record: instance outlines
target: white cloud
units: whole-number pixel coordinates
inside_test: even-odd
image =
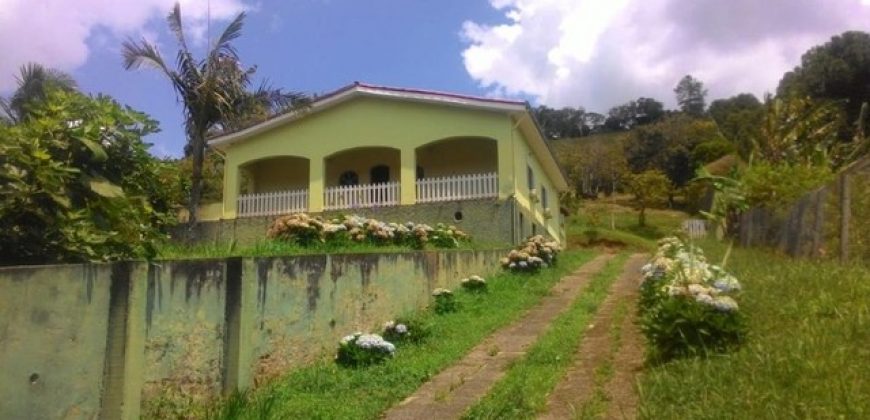
[[[492,25],[464,22],[461,35],[468,45],[463,52],[465,67],[470,76],[495,93],[509,95],[526,94],[552,106],[584,106],[591,110],[604,111],[612,106],[642,96],[653,97],[673,105],[673,87],[684,74],[692,74],[704,81],[710,91],[710,99],[748,91],[760,95],[774,90],[783,73],[799,64],[800,56],[810,47],[824,42],[839,32],[865,28],[870,18],[870,0],[603,0],[490,0],[491,6],[505,13],[506,23]]]
[[[154,22],[162,28],[164,24],[163,19],[177,0],[38,0],[0,0],[0,50],[2,54],[0,61],[0,92],[10,91],[15,85],[14,77],[19,67],[28,62],[36,62],[66,71],[71,71],[85,63],[93,44],[99,46],[108,44],[102,32],[90,40],[98,28],[117,38],[128,36],[156,38],[154,29],[145,27]],[[181,8],[186,30],[193,42],[203,42],[209,9],[207,0],[181,0]],[[212,22],[230,19],[248,7],[243,0],[210,0],[210,15]]]

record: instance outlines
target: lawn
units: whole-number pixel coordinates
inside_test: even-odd
[[[615,197],[611,200],[605,200],[585,201],[577,215],[571,216],[568,221],[568,232],[569,240],[573,243],[584,245],[605,244],[621,244],[635,249],[651,251],[656,247],[655,241],[660,238],[671,234],[681,228],[681,222],[690,217],[685,212],[663,209],[647,209],[647,226],[638,226],[638,212],[627,206],[624,197]]]
[[[545,296],[556,281],[595,255],[592,251],[564,251],[557,266],[543,271],[536,275],[502,273],[488,279],[489,293],[475,294],[456,291],[461,310],[440,316],[427,311],[419,315],[432,324],[432,336],[421,344],[407,344],[399,346],[396,357],[383,364],[357,369],[339,367],[329,359],[291,372],[284,377],[247,395],[235,397],[209,408],[208,418],[372,418],[412,393],[429,378],[465,355],[471,348],[496,329],[517,319],[524,311],[537,303]]]
[[[670,418],[870,418],[870,284],[870,269],[857,266],[842,267],[834,263],[796,260],[758,249],[735,249],[727,266],[743,282],[744,290],[740,304],[750,323],[750,335],[743,348],[735,353],[704,359],[679,360],[659,366],[648,367],[640,383],[641,397],[640,417],[653,419]],[[711,240],[702,244],[713,261],[724,253],[724,246]]]

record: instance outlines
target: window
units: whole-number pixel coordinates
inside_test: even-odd
[[[344,171],[339,177],[339,186],[353,186],[359,184],[359,178],[358,174],[354,171]]]
[[[549,207],[547,190],[542,184],[541,189],[541,199],[542,207],[545,208]]]
[[[529,190],[535,189],[534,188],[535,182],[534,177],[534,173],[531,167],[527,165],[527,185]]]

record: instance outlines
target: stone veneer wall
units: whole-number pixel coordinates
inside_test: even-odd
[[[434,225],[438,223],[453,224],[471,235],[475,242],[493,244],[511,244],[518,240],[513,229],[514,223],[515,204],[513,200],[496,200],[492,199],[418,204],[378,208],[356,209],[324,212],[322,215],[328,218],[344,214],[354,214],[375,218],[381,221],[403,223],[409,221]],[[265,233],[276,216],[267,216],[201,222],[198,226],[197,241],[209,241],[222,243],[234,241],[241,245],[251,244],[265,239]],[[455,220],[457,212],[461,213],[462,220]],[[179,226],[179,233],[187,227]]]
[[[241,258],[0,268],[0,396],[0,418],[137,418],[156,404],[186,399],[202,400],[253,385],[318,358],[332,355],[339,337],[357,330],[375,329],[393,317],[428,305],[433,288],[458,286],[460,278],[473,274],[488,275],[498,269],[498,260],[507,250],[477,251],[432,251],[374,254],[313,255],[269,258]]]

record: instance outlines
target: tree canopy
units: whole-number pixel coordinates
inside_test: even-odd
[[[707,91],[704,87],[703,83],[699,80],[690,75],[687,75],[682,78],[674,89],[674,92],[681,111],[689,115],[698,117],[704,115],[706,108],[706,99]]]

